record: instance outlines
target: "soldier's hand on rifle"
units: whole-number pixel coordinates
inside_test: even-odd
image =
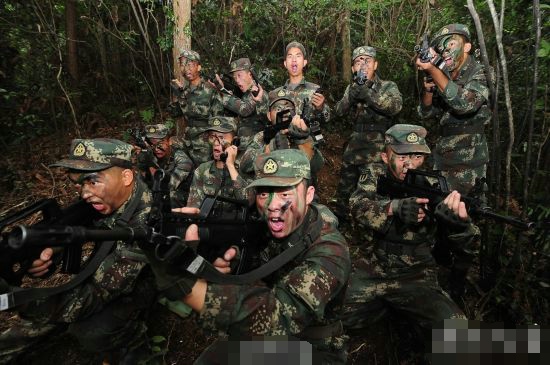
[[[432,78],[424,77],[423,80],[423,84],[424,92],[433,93],[435,90],[436,86]]]
[[[415,224],[419,223],[423,221],[426,215],[424,210],[425,206],[429,201],[429,199],[412,197],[411,198],[397,199],[392,200],[390,204],[388,212],[388,216],[397,216],[403,223],[408,224]]]
[[[235,260],[237,257],[238,251],[236,247],[231,247],[224,253],[223,258],[219,257],[214,260],[213,265],[216,269],[222,273],[227,274],[231,273],[231,261]]]
[[[359,85],[355,83],[354,83],[350,86],[348,94],[349,100],[352,103],[363,102],[367,100],[368,96],[368,89],[369,88],[364,85]]]
[[[311,102],[315,109],[319,111],[322,111],[325,101],[325,97],[322,94],[318,93],[314,93],[311,97]]]
[[[443,201],[438,204],[435,210],[435,215],[439,222],[459,228],[463,228],[467,226],[471,221],[466,208],[465,203],[461,201],[461,195],[456,191],[452,191]]]
[[[417,69],[420,70],[424,70],[424,71],[429,73],[436,68],[432,62],[437,59],[434,57],[436,54],[435,50],[431,47],[430,47],[429,51],[432,56],[430,62],[422,62],[420,58],[416,56],[416,61]]]
[[[49,268],[52,264],[53,248],[45,248],[41,253],[39,259],[33,261],[30,268],[28,269],[28,273],[35,277],[40,277],[46,274],[49,270]]]

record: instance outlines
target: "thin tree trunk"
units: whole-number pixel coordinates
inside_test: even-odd
[[[364,45],[370,45],[371,41],[370,37],[371,19],[371,1],[367,2],[367,11],[365,24],[364,37]]]
[[[528,197],[531,170],[530,170],[534,124],[535,106],[537,97],[538,73],[538,52],[540,45],[541,31],[541,27],[540,4],[539,0],[533,0],[533,15],[535,36],[535,40],[533,68],[533,81],[532,85],[531,108],[529,118],[528,135],[526,157],[523,178],[524,176],[523,187],[523,206],[522,217],[527,217]]]
[[[502,39],[502,32],[504,17],[504,12],[505,4],[504,0],[502,2],[500,24],[499,22],[493,0],[488,0],[487,2],[491,13],[494,25],[500,61],[502,69],[502,73],[504,84],[505,99],[508,116],[509,136],[509,140],[506,152],[506,169],[505,192],[505,210],[507,213],[510,202],[511,194],[511,156],[515,137],[514,130],[514,124],[510,93],[506,57],[503,46]]]
[[[67,63],[69,74],[71,75],[72,81],[76,84],[79,78],[78,69],[78,64],[77,45],[76,41],[77,37],[76,30],[76,4],[75,0],[66,0],[66,20],[67,42],[68,52],[67,59]]]
[[[347,8],[341,16],[341,22],[342,26],[341,28],[342,50],[342,78],[347,85],[350,81],[351,73],[351,52],[350,29],[350,12]]]
[[[173,38],[173,77],[183,81],[179,71],[179,67],[178,60],[181,50],[191,48],[191,6],[191,0],[173,0],[173,10],[175,18],[175,24]]]

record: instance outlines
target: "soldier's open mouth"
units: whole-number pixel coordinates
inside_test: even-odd
[[[271,232],[279,232],[283,230],[284,226],[284,220],[283,220],[279,217],[273,217],[275,218],[270,218],[268,221],[268,226]]]

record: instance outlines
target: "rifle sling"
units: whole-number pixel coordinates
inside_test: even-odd
[[[14,291],[6,293],[0,295],[0,311],[6,310],[24,304],[40,299],[51,296],[73,289],[81,283],[95,272],[112,249],[115,244],[115,241],[107,241],[102,243],[96,253],[82,271],[77,274],[74,278],[67,283],[56,287],[48,288],[27,288],[29,289],[14,288]]]

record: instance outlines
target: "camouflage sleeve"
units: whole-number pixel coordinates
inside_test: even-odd
[[[212,88],[212,93],[210,103],[210,116],[220,116],[224,115],[224,107],[220,93],[214,88]]]
[[[388,206],[391,201],[388,197],[382,197],[376,193],[377,187],[377,180],[378,174],[372,167],[362,172],[355,191],[350,198],[350,208],[355,221],[359,226],[368,228],[381,233],[386,233],[390,227],[393,219],[387,213]]]
[[[368,106],[381,113],[389,116],[393,116],[400,112],[402,107],[402,97],[396,84],[391,81],[381,81],[375,84],[373,88],[368,89],[367,94]]]
[[[254,162],[256,158],[259,154],[263,152],[265,145],[263,141],[263,132],[258,132],[253,138],[248,145],[245,151],[240,160],[240,170],[248,174],[254,174]]]
[[[475,112],[484,104],[489,100],[489,91],[483,68],[480,68],[469,81],[462,87],[457,83],[451,80],[450,79],[442,95],[444,100],[450,108],[452,113],[460,115]]]
[[[347,115],[350,109],[349,93],[350,85],[348,85],[341,100],[337,102],[337,103],[335,107],[335,115],[339,117],[342,117]]]
[[[291,270],[270,288],[261,283],[254,285],[226,285],[208,284],[204,306],[199,318],[199,323],[206,329],[216,331],[220,330],[245,336],[250,335],[278,335],[297,334],[312,323],[317,323],[325,319],[325,310],[328,303],[335,298],[344,287],[348,277],[350,268],[349,255],[345,244],[323,240],[314,244],[307,251],[302,262]]]
[[[205,195],[202,188],[204,184],[203,175],[200,171],[201,171],[201,164],[194,172],[193,179],[191,184],[188,198],[186,206],[191,207],[200,208],[201,204],[204,199]]]
[[[176,191],[182,182],[186,180],[193,168],[193,163],[191,159],[184,151],[180,150],[176,150],[174,157],[174,169],[171,173],[170,180],[170,191]]]
[[[221,95],[223,106],[227,109],[237,114],[240,116],[245,117],[249,116],[255,112],[257,103],[252,97],[250,93],[242,98],[244,99],[237,98],[236,96],[224,93]]]
[[[233,185],[235,197],[237,199],[247,199],[248,197],[247,189],[246,188],[249,183],[247,180],[245,180],[239,173],[236,180],[233,180]]]

